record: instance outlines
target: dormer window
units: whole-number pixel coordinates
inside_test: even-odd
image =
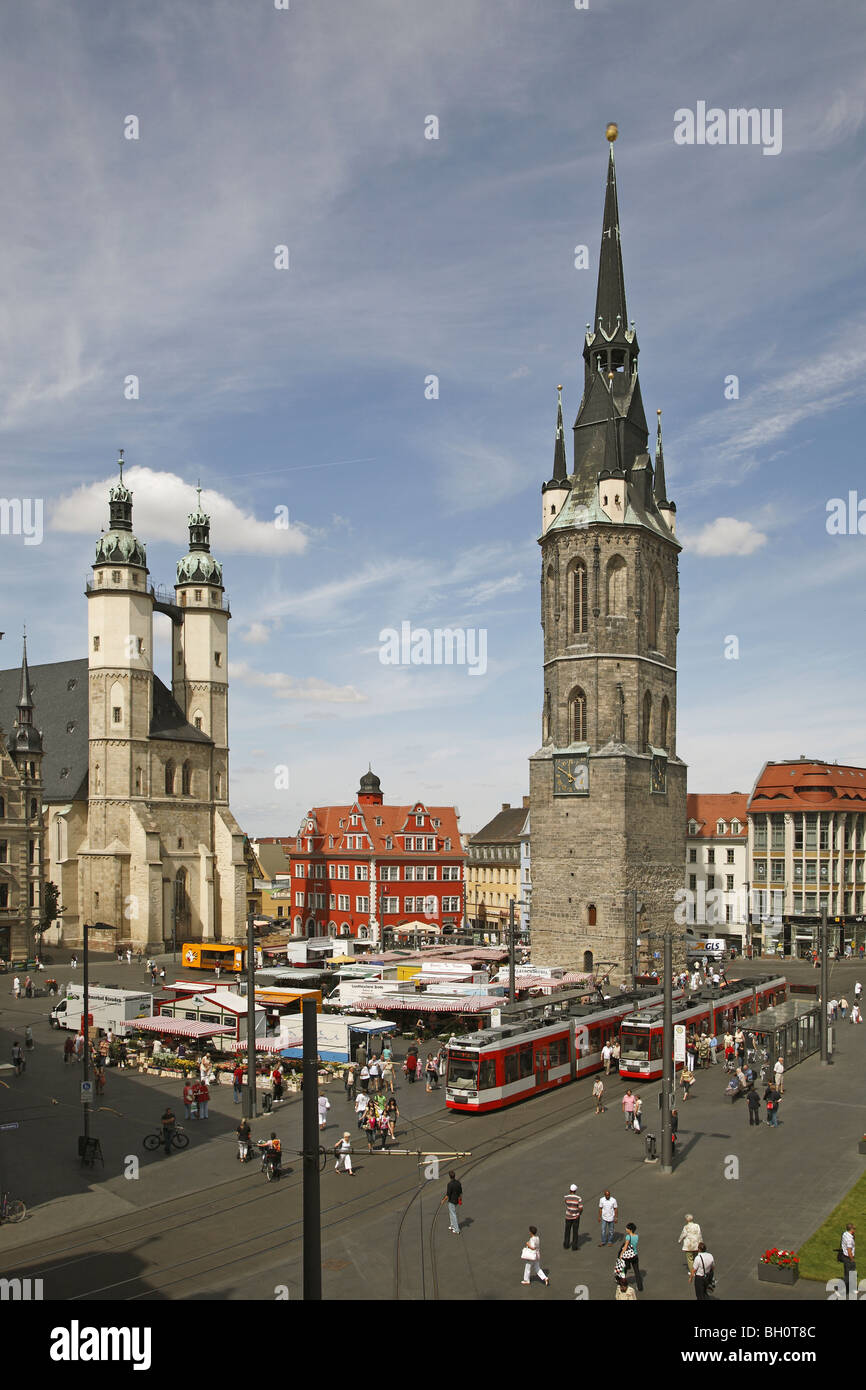
[[[722,820],[717,821],[717,835],[724,835],[726,832],[726,823]]]
[[[739,835],[741,831],[741,827],[738,820],[734,820],[731,824],[731,833],[734,835]]]

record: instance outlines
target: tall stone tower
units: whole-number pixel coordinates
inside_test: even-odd
[[[212,796],[216,802],[228,802],[228,623],[231,616],[224,594],[221,564],[210,554],[210,517],[202,511],[200,487],[197,508],[189,517],[189,552],[177,564],[176,602],[183,611],[183,621],[175,634],[172,673],[172,690],[175,700],[190,725],[206,734],[214,743]]]
[[[584,334],[584,391],[574,427],[573,470],[567,468],[560,387],[552,476],[542,489],[542,557],[541,618],[544,636],[544,689],[541,747],[530,760],[532,903],[531,930],[534,962],[611,970],[615,977],[630,974],[637,953],[636,936],[674,927],[675,893],[683,884],[686,823],[686,766],[676,755],[676,641],[678,629],[678,542],[675,535],[676,509],[665,488],[660,412],[654,465],[647,450],[648,434],[638,379],[638,344],[634,324],[627,319],[613,146],[611,142],[594,320]]]

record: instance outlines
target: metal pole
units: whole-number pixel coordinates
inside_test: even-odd
[[[318,1106],[318,1049],[316,1000],[306,997],[302,1003],[303,1056],[302,1069],[303,1084],[302,1103],[303,1197],[302,1202],[303,1224],[303,1301],[322,1301],[321,1276],[320,1178],[319,1167]]]
[[[84,923],[83,928],[83,1004],[82,1025],[84,1036],[82,1081],[86,1084],[90,1079],[89,999],[89,965],[88,942],[88,924]],[[84,1112],[83,1116],[85,1141],[90,1138],[91,1105],[89,1099],[84,1102]]]
[[[663,1069],[661,1123],[661,1155],[660,1172],[673,1173],[672,1161],[671,1110],[671,1097],[674,1089],[673,1034],[672,949],[672,935],[670,931],[664,931],[663,938],[664,1014],[663,1027]]]
[[[515,1003],[515,947],[514,932],[515,926],[514,915],[515,902],[513,896],[509,901],[509,927],[508,950],[509,990],[509,1003]]]
[[[243,1113],[246,1118],[256,1117],[256,1056],[255,1033],[255,953],[253,915],[253,909],[248,911],[247,928],[247,967],[246,971],[247,983],[247,1048],[248,1052],[247,1073],[247,1082],[243,1099]]]
[[[821,1066],[830,1065],[828,1030],[828,990],[827,911],[826,907],[821,910],[820,940],[821,960],[821,996],[820,1015],[821,1037]]]

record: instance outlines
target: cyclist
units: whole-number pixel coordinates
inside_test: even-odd
[[[271,1165],[273,1179],[279,1179],[281,1170],[281,1143],[274,1132],[271,1132],[270,1139],[261,1143],[261,1147],[266,1150],[264,1157],[267,1162]]]
[[[170,1154],[172,1142],[176,1129],[176,1118],[169,1105],[163,1113],[160,1121],[165,1151],[166,1155]]]

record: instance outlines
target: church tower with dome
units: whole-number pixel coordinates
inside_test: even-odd
[[[230,615],[219,562],[210,554],[210,520],[199,503],[189,518],[189,550],[177,565],[175,591],[155,588],[149,581],[146,548],[133,531],[133,497],[124,480],[121,454],[118,480],[109,491],[109,528],[98,538],[91,579],[87,581],[88,643],[87,658],[32,668],[33,684],[44,720],[47,873],[61,891],[64,944],[79,945],[84,922],[99,927],[101,943],[160,951],[175,940],[232,941],[243,936],[246,908],[246,868],[243,832],[229,809],[227,640]],[[171,630],[171,689],[154,673],[154,614],[168,618]],[[0,712],[7,701],[4,672],[0,674]]]

